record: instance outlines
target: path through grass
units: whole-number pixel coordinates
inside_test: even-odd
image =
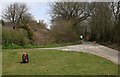
[[[69,52],[54,50],[47,50],[29,49],[18,49],[14,50],[10,49],[4,49],[2,53],[3,53],[3,70],[2,68],[3,75],[104,75],[111,74],[113,75],[118,73],[118,69],[117,65],[113,64],[112,62],[105,59],[91,54],[80,52]],[[26,64],[20,64],[21,56],[24,51],[26,51],[29,55],[30,59],[30,63]]]

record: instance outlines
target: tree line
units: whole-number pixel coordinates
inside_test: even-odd
[[[52,25],[49,27],[51,27],[48,31],[46,27],[46,24],[41,22],[39,23],[37,23],[34,17],[29,11],[29,10],[28,6],[24,3],[14,3],[9,5],[3,12],[2,19],[1,21],[3,26],[5,25],[5,22],[8,22],[12,24],[11,28],[13,28],[13,30],[20,30],[20,29],[24,30],[25,38],[23,39],[27,38],[31,44],[34,44],[36,40],[35,37],[34,39],[35,34],[38,34],[35,36],[42,33],[43,36],[41,37],[45,37],[48,39],[43,38],[44,42],[49,43],[45,40],[55,43],[76,42],[80,40],[80,35],[83,35],[85,39],[85,40],[90,41],[105,42],[110,42],[120,44],[120,39],[119,41],[120,35],[120,1],[118,2],[56,2],[50,3],[50,14],[52,19],[51,21]],[[4,39],[3,44],[7,44],[5,43],[8,42],[8,38],[4,36],[6,36],[3,31],[3,35]],[[41,29],[43,29],[47,30],[43,32],[35,33],[38,27]],[[40,36],[36,39],[40,40],[42,40],[38,38],[42,36]],[[22,32],[20,31],[17,33],[19,34]],[[16,44],[15,40],[12,41]],[[3,30],[6,31],[6,30],[7,29]],[[22,41],[25,42],[25,41],[26,40]],[[33,25],[30,24],[32,23]],[[38,26],[39,25],[40,25],[42,26]],[[15,38],[18,39],[20,38]],[[23,45],[25,45],[24,43]]]
[[[78,2],[56,2],[51,4],[51,11],[52,21],[53,23],[52,30],[58,32],[58,34],[53,33],[53,36],[56,36],[56,41],[64,39],[64,40],[69,41],[68,39],[74,38],[73,39],[72,41],[77,40],[79,40],[79,37],[81,34],[84,35],[84,39],[85,38],[89,36],[89,40],[93,41],[94,40],[98,42],[111,42],[120,44],[120,10],[120,1],[118,2],[82,2],[84,3]],[[88,26],[87,26],[84,24],[83,23],[85,20],[86,22]],[[68,26],[69,24],[69,28],[67,28],[64,26]],[[60,34],[66,34],[65,36],[63,35],[63,36]],[[60,29],[63,28],[65,29]],[[84,29],[83,27],[84,25]],[[65,23],[62,23],[63,22]],[[70,28],[72,29],[69,29]],[[61,38],[62,37],[64,38]]]

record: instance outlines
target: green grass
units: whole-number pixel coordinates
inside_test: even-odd
[[[118,66],[112,63],[112,62],[100,57],[93,55],[81,52],[69,52],[54,50],[47,50],[29,49],[13,49],[15,50],[8,49],[4,49],[2,53],[3,55],[2,59],[3,63],[2,74],[5,75],[105,75],[109,74],[116,75],[118,72]],[[25,50],[29,55],[30,58],[30,62],[27,64],[20,64],[22,54]]]
[[[12,45],[10,44],[6,45],[2,45],[2,49],[15,49],[28,48],[45,48],[58,47],[66,46],[71,45],[80,44],[77,42],[73,43],[60,43],[58,44],[56,43],[44,45],[35,45],[29,44],[24,46],[16,45],[17,44]]]

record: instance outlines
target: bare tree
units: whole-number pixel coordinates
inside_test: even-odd
[[[80,2],[55,2],[50,5],[51,7],[51,15],[54,23],[55,20],[60,19],[73,20],[74,22],[74,26],[76,26],[79,22],[84,20],[88,17],[90,16],[90,9],[88,9],[89,3],[87,2],[82,3]]]
[[[30,12],[29,14],[29,9],[27,5],[24,3],[12,3],[14,4],[10,4],[3,12],[2,18],[6,21],[9,22],[11,22],[11,24],[13,27],[13,29],[20,28],[21,28],[27,31],[28,36],[27,36],[30,40],[34,39],[31,37],[33,37],[33,33],[28,24],[29,23],[31,23],[31,21],[34,21],[34,18]]]
[[[51,29],[50,33],[51,37],[53,37],[55,42],[57,43],[70,42],[75,42],[79,39],[75,31],[74,30],[73,28],[72,30],[72,26],[73,26],[71,21],[64,20],[60,20],[56,22],[56,24],[51,27]],[[76,39],[77,39],[77,40],[76,41]]]
[[[114,19],[114,22],[117,23],[119,19],[120,9],[120,1],[118,2],[112,2],[111,5],[112,10]]]
[[[54,36],[57,40],[57,41],[60,40],[60,41],[63,40],[67,42],[67,41],[72,42],[76,41],[74,40],[78,41],[79,39],[80,34],[84,32],[81,32],[81,22],[85,20],[89,17],[91,16],[92,7],[91,9],[90,5],[91,6],[89,2],[55,2],[51,4],[50,5],[51,8],[50,9],[52,20],[53,25],[51,25],[55,28],[52,28]],[[68,22],[69,23],[64,23],[64,22]],[[60,38],[57,37],[59,36]],[[60,29],[57,29],[58,28]]]
[[[114,23],[113,34],[112,33],[113,36],[113,42],[115,42],[119,44],[120,44],[120,38],[119,40],[120,36],[120,1],[116,2],[112,2],[111,4],[111,7],[113,15],[113,25]]]
[[[90,22],[91,28],[91,35],[93,40],[96,40],[100,42],[106,42],[110,41],[112,26],[113,26],[112,23],[112,12],[109,6],[110,3],[98,2],[100,3],[93,3],[93,9],[91,18]]]
[[[29,9],[27,5],[23,3],[12,3],[14,4],[10,4],[3,12],[2,18],[7,21],[10,22],[12,22],[15,26],[15,24],[19,24],[21,21],[25,19],[25,16],[27,18],[31,17],[32,19],[32,17],[28,11]]]

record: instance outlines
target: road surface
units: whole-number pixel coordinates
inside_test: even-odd
[[[83,52],[84,52],[96,55],[106,58],[108,60],[109,60],[118,65],[119,63],[120,65],[120,61],[118,61],[119,55],[118,57],[118,53],[120,53],[120,52],[119,52],[116,50],[103,46],[98,44],[94,45],[93,44],[92,42],[84,42],[83,44],[75,45],[61,47],[49,48],[38,48],[41,49],[53,49],[57,50],[70,51]]]

